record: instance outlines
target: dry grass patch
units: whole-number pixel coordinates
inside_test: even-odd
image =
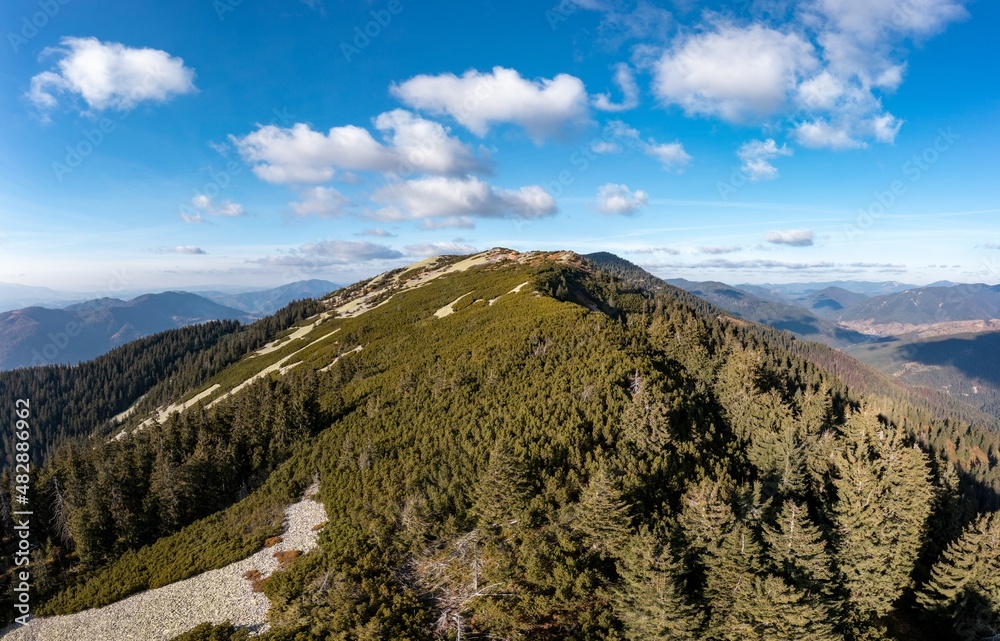
[[[281,536],[275,536],[266,539],[264,543],[264,548],[269,548],[273,547],[279,543],[283,540]]]
[[[287,551],[283,551],[274,553],[273,556],[279,563],[283,569],[287,569],[290,564],[297,558],[302,555],[302,552],[298,550],[291,550]]]

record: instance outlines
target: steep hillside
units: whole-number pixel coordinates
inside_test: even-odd
[[[37,365],[76,363],[92,359],[116,347],[146,336],[170,329],[216,320],[252,321],[253,317],[239,310],[223,306],[197,295],[183,292],[168,292],[160,294],[144,295],[129,301],[107,298],[72,305],[63,309],[27,308],[0,314],[0,370]]]
[[[271,603],[269,639],[817,639],[939,639],[976,623],[995,626],[996,576],[984,570],[965,583],[984,600],[951,601],[945,578],[994,561],[976,533],[993,527],[977,515],[1000,506],[1000,435],[953,420],[944,421],[892,394],[860,393],[817,363],[835,351],[730,315],[621,261],[625,280],[570,252],[522,253],[499,249],[472,256],[431,259],[334,292],[314,313],[214,375],[148,411],[136,411],[112,437],[65,445],[38,473],[31,498],[39,528],[36,567],[48,580],[36,597],[43,617],[95,608],[249,558],[280,531],[280,511],[317,478],[328,518],[317,547],[258,584]],[[236,639],[243,633],[224,625],[187,638]],[[855,361],[855,370],[885,380]]]
[[[1000,420],[1000,332],[971,333],[932,337],[910,336],[893,337],[847,350],[852,355],[885,373],[913,386],[937,390],[980,409]]]

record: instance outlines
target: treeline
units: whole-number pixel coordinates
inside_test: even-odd
[[[320,396],[325,394],[328,407],[337,406],[335,389],[321,389],[316,373],[306,372],[278,380],[265,378],[207,412],[199,408],[173,417],[162,426],[139,430],[120,440],[92,439],[83,443],[72,442],[60,447],[48,463],[35,474],[28,502],[33,509],[32,536],[39,547],[33,554],[36,595],[40,600],[65,587],[71,576],[82,572],[84,576],[132,551],[169,535],[250,495],[289,454],[294,445],[319,431],[331,422],[332,415],[320,407]],[[48,607],[71,609],[94,606],[94,594],[85,590],[66,594]],[[10,506],[14,495],[5,490],[0,498],[0,517],[5,532],[10,532]],[[101,586],[102,592],[120,598],[128,594],[115,591],[142,578],[133,577],[112,588]],[[10,474],[3,471],[2,488],[12,487]],[[170,562],[186,564],[183,557]]]
[[[272,605],[268,640],[345,639],[595,639],[778,640],[987,639],[1000,633],[997,502],[999,484],[996,434],[956,421],[943,421],[899,398],[856,392],[814,361],[785,333],[721,316],[707,303],[666,290],[651,295],[639,281],[622,282],[583,263],[553,265],[540,260],[528,265],[502,264],[465,271],[395,295],[392,302],[353,319],[338,320],[340,347],[327,342],[281,381],[264,381],[206,413],[196,410],[117,442],[64,450],[45,472],[46,487],[74,488],[77,514],[94,511],[75,527],[68,518],[74,559],[95,569],[45,600],[44,613],[64,613],[107,603],[127,592],[185,576],[180,566],[190,557],[198,568],[230,562],[250,542],[226,538],[236,515],[266,525],[277,497],[290,497],[318,473],[329,520],[316,549],[261,584]],[[109,560],[241,495],[271,474],[245,502],[105,564]],[[122,513],[114,502],[127,484],[117,470],[131,466],[140,489]],[[201,626],[188,639],[237,639],[243,633],[227,626]],[[435,319],[433,311],[469,292],[451,316]],[[207,480],[220,488],[193,495],[187,480]],[[48,534],[49,555],[62,555],[56,526]],[[364,346],[320,373],[343,348]],[[527,279],[534,285],[517,294],[504,294]]]
[[[78,436],[89,436],[142,398],[137,410],[141,415],[197,386],[249,352],[262,346],[280,332],[301,320],[320,311],[322,306],[311,299],[292,303],[273,315],[245,327],[236,321],[215,321],[167,331],[121,346],[96,359],[73,366],[55,365],[17,369],[0,373],[0,397],[10,408],[17,397],[31,400],[31,451],[37,465],[52,456],[58,447]],[[5,430],[0,437],[0,468],[10,467],[12,460],[13,430]]]
[[[330,519],[323,551],[265,582],[276,626],[267,639],[373,638],[618,639],[977,639],[1000,631],[993,521],[977,516],[997,507],[996,459],[971,464],[927,434],[934,432],[991,439],[983,430],[938,422],[921,411],[854,396],[839,380],[783,344],[775,330],[712,316],[668,293],[648,298],[638,310],[633,288],[567,267],[538,273],[535,286],[572,302],[608,306],[618,300],[618,321],[545,298],[524,298],[508,306],[471,304],[446,320],[410,325],[405,345],[395,341],[399,319],[414,316],[405,304],[364,318],[368,347],[355,358],[346,395],[358,394],[359,409],[322,434],[303,459],[319,465]],[[378,350],[379,337],[399,349]],[[453,291],[474,289],[471,278]]]

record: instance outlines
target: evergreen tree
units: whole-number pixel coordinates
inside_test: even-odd
[[[618,566],[621,579],[620,587],[616,594],[616,603],[620,617],[624,623],[627,638],[636,641],[656,640],[685,641],[695,641],[701,637],[702,617],[695,607],[689,604],[684,594],[680,564],[667,549],[659,549],[653,536],[646,531],[632,538]]]
[[[475,486],[472,513],[478,517],[480,526],[484,528],[505,527],[515,524],[526,502],[528,485],[520,462],[509,446],[499,445],[491,452],[488,466]]]
[[[920,451],[907,445],[899,427],[881,424],[877,414],[870,410],[850,417],[840,449],[835,459],[837,500],[832,509],[837,531],[836,561],[854,618],[862,622],[884,617],[910,584],[910,578],[921,547],[926,522],[931,510],[932,492],[926,458]]]
[[[781,575],[787,577],[795,588],[816,594],[829,593],[833,586],[832,560],[827,550],[827,546],[822,533],[812,522],[805,507],[789,499],[783,503],[773,526],[763,524],[763,537],[767,545],[766,553],[774,570]]]
[[[962,640],[1000,638],[1000,512],[979,517],[959,538],[950,545],[932,569],[930,579],[918,595],[918,600],[924,608],[947,618]]]

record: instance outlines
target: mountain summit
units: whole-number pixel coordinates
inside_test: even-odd
[[[128,409],[95,425],[85,441],[52,437],[50,453],[37,455],[36,562],[49,579],[37,598],[38,618],[11,640],[72,628],[76,641],[114,637],[116,620],[158,620],[146,639],[170,638],[159,630],[188,631],[185,639],[241,639],[249,627],[266,639],[729,639],[943,638],[974,625],[997,625],[994,510],[1000,507],[1000,434],[985,415],[959,421],[946,406],[915,395],[843,354],[734,316],[623,261],[564,252],[517,252],[500,248],[476,255],[436,257],[346,287],[267,326],[252,326],[199,351],[199,366],[183,362],[164,380],[131,389]],[[229,621],[192,619],[172,601],[183,579],[203,588],[191,600],[229,599]],[[315,523],[319,538],[305,536],[295,515],[316,485],[328,521]],[[976,599],[956,598],[958,583]]]

